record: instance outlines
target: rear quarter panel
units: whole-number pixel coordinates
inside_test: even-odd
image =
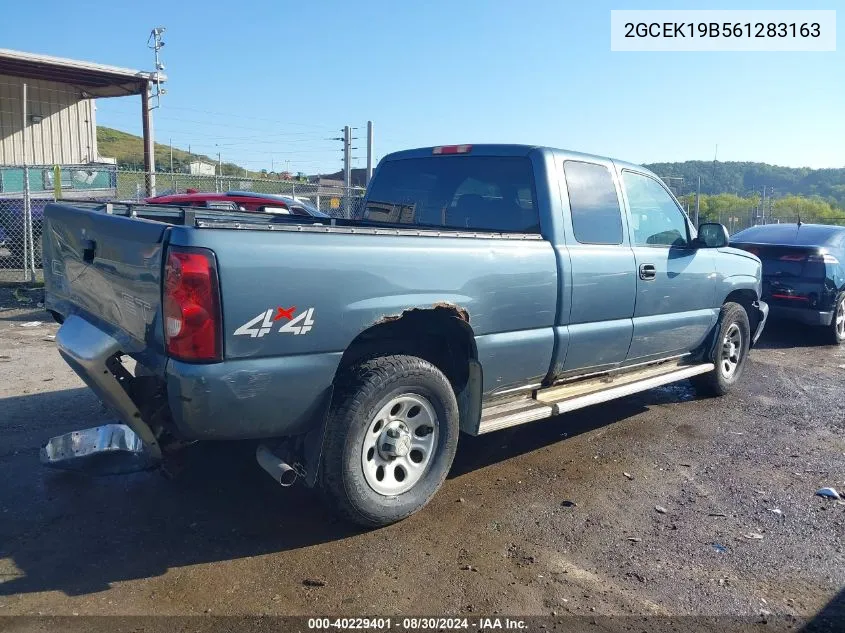
[[[326,365],[328,385],[342,353],[363,330],[415,308],[424,309],[447,303],[467,313],[484,371],[484,392],[514,383],[543,378],[549,369],[553,345],[552,328],[557,307],[557,281],[555,255],[549,243],[539,238],[507,239],[408,236],[277,231],[189,230],[173,227],[170,243],[211,248],[217,256],[222,296],[226,364],[235,370],[239,361],[327,354],[336,356],[335,368]],[[274,318],[267,333],[235,334],[241,327],[256,319],[255,327],[261,327],[267,314]],[[311,310],[311,329],[294,333],[306,320],[290,321]]]

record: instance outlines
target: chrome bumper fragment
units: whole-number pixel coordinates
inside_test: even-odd
[[[146,448],[140,437],[130,428],[123,424],[106,424],[101,426],[73,432],[51,438],[40,451],[41,463],[49,467],[66,470],[82,471],[92,474],[118,474],[143,470],[157,465],[158,461]]]

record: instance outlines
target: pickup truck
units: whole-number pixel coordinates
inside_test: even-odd
[[[476,435],[531,422],[687,378],[703,393],[723,395],[735,387],[768,316],[761,300],[761,262],[754,254],[731,248],[723,225],[703,224],[697,231],[662,181],[643,167],[611,159],[543,147],[507,145],[457,145],[401,151],[382,158],[357,218],[331,220],[149,205],[54,203],[46,208],[44,238],[46,306],[61,324],[56,341],[62,357],[120,417],[121,423],[51,439],[42,450],[42,461],[59,468],[110,451],[140,453],[156,464],[187,443],[202,440],[256,440],[258,464],[284,486],[298,477],[319,488],[342,516],[366,526],[388,525],[421,509],[440,487],[449,471],[461,433]]]

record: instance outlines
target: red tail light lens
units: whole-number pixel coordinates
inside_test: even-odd
[[[220,310],[219,287],[215,258],[211,251],[199,248],[185,249],[171,248],[165,267],[163,308],[166,348],[168,355],[179,360],[194,362],[210,362],[222,360],[222,345],[221,341],[222,321]]]
[[[813,263],[839,264],[839,260],[835,256],[828,254],[823,254],[821,255],[812,255],[808,256],[807,261]]]

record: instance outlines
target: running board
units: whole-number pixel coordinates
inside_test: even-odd
[[[712,371],[716,368],[712,362],[689,366],[659,366],[617,377],[614,386],[608,386],[608,378],[581,382],[553,387],[536,391],[533,398],[529,397],[484,407],[478,431],[479,435],[545,418],[634,394]]]

